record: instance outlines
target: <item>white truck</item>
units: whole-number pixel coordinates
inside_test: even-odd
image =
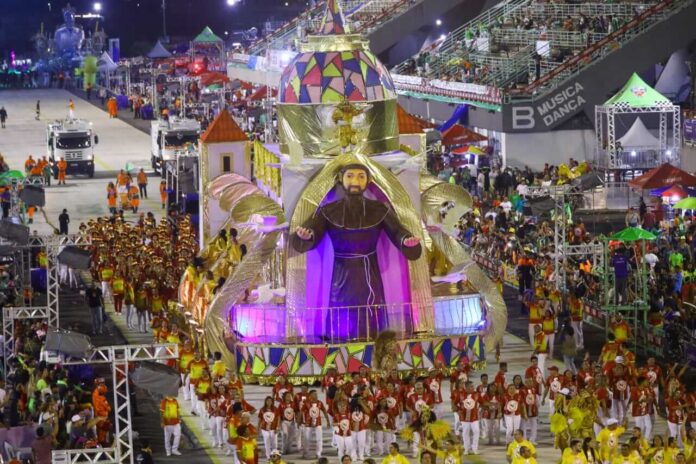
[[[151,126],[151,133],[152,147],[151,152],[152,168],[164,177],[164,162],[168,161],[175,160],[178,153],[188,153],[191,146],[197,147],[198,141],[201,134],[201,127],[200,122],[192,119],[183,119],[172,117],[168,120],[162,120],[152,121]]]
[[[94,175],[95,170],[94,157],[94,146],[99,143],[99,139],[93,130],[91,122],[80,119],[65,119],[52,122],[47,125],[47,154],[54,173],[54,177],[58,178],[58,163],[62,157],[67,163],[67,174],[76,173],[87,174],[91,179]]]

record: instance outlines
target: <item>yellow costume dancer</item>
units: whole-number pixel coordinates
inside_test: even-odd
[[[556,397],[554,404],[554,413],[550,419],[550,431],[555,435],[554,443],[554,447],[563,451],[569,446],[570,438],[570,430],[568,424],[568,406],[566,396],[569,393],[567,389],[562,389]]]

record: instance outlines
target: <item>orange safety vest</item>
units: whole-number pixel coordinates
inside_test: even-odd
[[[147,184],[147,177],[145,173],[143,172],[139,172],[137,176],[138,185],[139,184]]]
[[[59,171],[64,172],[67,170],[67,161],[63,160],[59,160],[61,161],[58,161],[57,166]]]

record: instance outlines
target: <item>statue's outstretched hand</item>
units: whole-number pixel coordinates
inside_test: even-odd
[[[410,247],[414,247],[418,245],[420,243],[420,239],[417,237],[412,236],[407,238],[403,240],[403,245],[410,248]]]
[[[307,228],[302,227],[298,227],[296,230],[296,234],[300,239],[305,240],[310,240],[313,236],[314,235],[312,230]]]

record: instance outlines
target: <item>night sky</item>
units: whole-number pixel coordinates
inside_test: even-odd
[[[294,16],[305,7],[307,0],[241,0],[233,7],[227,6],[226,0],[167,0],[167,33],[174,39],[188,40],[197,34],[208,24],[218,36],[224,37],[224,33],[256,27],[261,30],[266,19],[286,20]],[[109,37],[119,37],[124,53],[142,53],[142,49],[152,44],[162,33],[161,0],[100,0],[105,21],[99,27],[104,27]],[[58,24],[62,23],[61,9],[69,2],[63,0],[0,0],[0,58],[7,58],[11,49],[20,53],[32,51],[31,36],[39,30],[42,21],[47,29],[52,32]],[[71,5],[76,9],[78,14],[90,12],[95,0],[71,0]],[[94,29],[95,20],[77,20],[87,29]]]

